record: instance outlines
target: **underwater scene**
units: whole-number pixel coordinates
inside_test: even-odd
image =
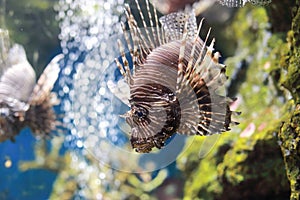
[[[0,200],[70,200],[111,200],[119,199],[130,200],[180,200],[248,200],[256,199],[269,200],[300,200],[300,0],[87,0],[0,0]]]

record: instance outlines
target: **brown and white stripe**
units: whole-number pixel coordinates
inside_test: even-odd
[[[162,17],[158,20],[157,14],[155,9],[151,12],[148,0],[146,0],[146,7],[147,15],[144,15],[137,0],[136,4],[139,11],[139,17],[142,22],[142,28],[138,27],[138,23],[130,10],[129,6],[126,7],[127,24],[122,25],[125,39],[132,59],[133,67],[129,66],[130,60],[127,59],[125,51],[121,41],[119,43],[121,58],[116,60],[117,65],[121,72],[130,89],[130,95],[129,102],[131,108],[129,112],[125,114],[126,122],[131,126],[131,145],[138,152],[143,153],[147,153],[151,151],[153,147],[161,148],[165,145],[165,141],[177,132],[181,134],[192,135],[207,135],[214,134],[230,130],[231,118],[232,111],[229,110],[229,103],[234,100],[218,94],[216,91],[223,87],[227,78],[225,75],[225,66],[218,63],[219,53],[213,53],[214,39],[208,47],[207,42],[210,29],[204,41],[198,36],[202,25],[202,19],[198,27],[193,10],[187,8],[185,11],[172,13]],[[149,19],[149,23],[146,23],[145,19]]]

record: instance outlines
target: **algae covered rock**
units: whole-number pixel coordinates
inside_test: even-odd
[[[300,70],[300,27],[299,23],[300,19],[300,1],[298,0],[294,3],[296,4],[292,9],[292,20],[291,29],[288,34],[287,39],[287,45],[288,51],[282,53],[283,66],[285,75],[281,80],[282,85],[289,90],[293,98],[293,107],[290,112],[289,119],[285,120],[281,126],[279,135],[281,148],[285,163],[287,175],[290,182],[291,192],[290,200],[300,200],[300,127]]]
[[[218,176],[223,187],[222,193],[217,199],[287,199],[289,195],[289,187],[279,146],[277,144],[277,138],[276,138],[278,127],[274,128],[276,129],[256,133],[250,138],[240,138],[226,154],[222,163],[218,167]]]

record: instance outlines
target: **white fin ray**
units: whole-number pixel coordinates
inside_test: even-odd
[[[135,0],[141,19],[145,33],[146,37],[145,39],[147,40],[148,46],[148,47],[152,49],[156,46],[155,45],[151,36],[150,37],[149,29],[147,25],[143,14],[140,7],[138,0]],[[151,16],[147,16],[149,17],[149,21],[151,20],[150,17]]]
[[[230,115],[228,118],[228,114],[230,111],[225,96],[220,96],[214,92],[216,90],[222,88],[227,78],[225,75],[225,66],[219,63],[220,54],[218,52],[214,53],[214,38],[208,48],[206,45],[211,29],[209,29],[204,42],[198,36],[201,29],[202,21],[201,21],[194,38],[189,37],[187,28],[188,22],[185,23],[182,33],[173,37],[180,37],[181,44],[180,45],[178,61],[178,73],[176,89],[176,95],[180,103],[181,113],[181,123],[178,129],[178,133],[189,135],[207,135],[224,132],[230,129],[229,124],[226,120],[230,120]],[[185,101],[185,99],[189,99],[189,101]]]
[[[33,90],[33,92],[30,97],[30,104],[33,105],[42,103],[50,94],[58,77],[61,70],[59,63],[64,57],[64,55],[63,54],[59,54],[54,57],[46,67],[45,69],[39,78]]]

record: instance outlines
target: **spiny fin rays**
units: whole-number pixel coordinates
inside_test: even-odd
[[[181,111],[181,124],[185,124],[179,127],[178,132],[182,134],[193,134],[204,135],[223,132],[229,130],[230,130],[229,125],[231,122],[231,112],[227,103],[226,98],[215,93],[216,90],[222,88],[227,78],[225,74],[225,66],[219,63],[220,54],[217,52],[213,54],[215,38],[207,48],[206,44],[210,33],[210,28],[204,42],[198,37],[204,19],[202,19],[195,33],[194,38],[189,35],[187,29],[190,18],[195,16],[186,13],[185,22],[181,36],[181,40],[180,45],[178,61],[178,74],[176,84],[176,95],[180,103]],[[204,109],[209,109],[209,112],[202,112],[203,110],[202,106],[207,107]],[[196,46],[201,48],[200,52],[196,52]],[[215,100],[225,102],[219,105],[219,103]],[[187,97],[191,101],[184,101]],[[188,58],[185,56],[187,55],[191,56]],[[205,105],[209,101],[209,105]],[[215,117],[214,113],[218,113]]]

